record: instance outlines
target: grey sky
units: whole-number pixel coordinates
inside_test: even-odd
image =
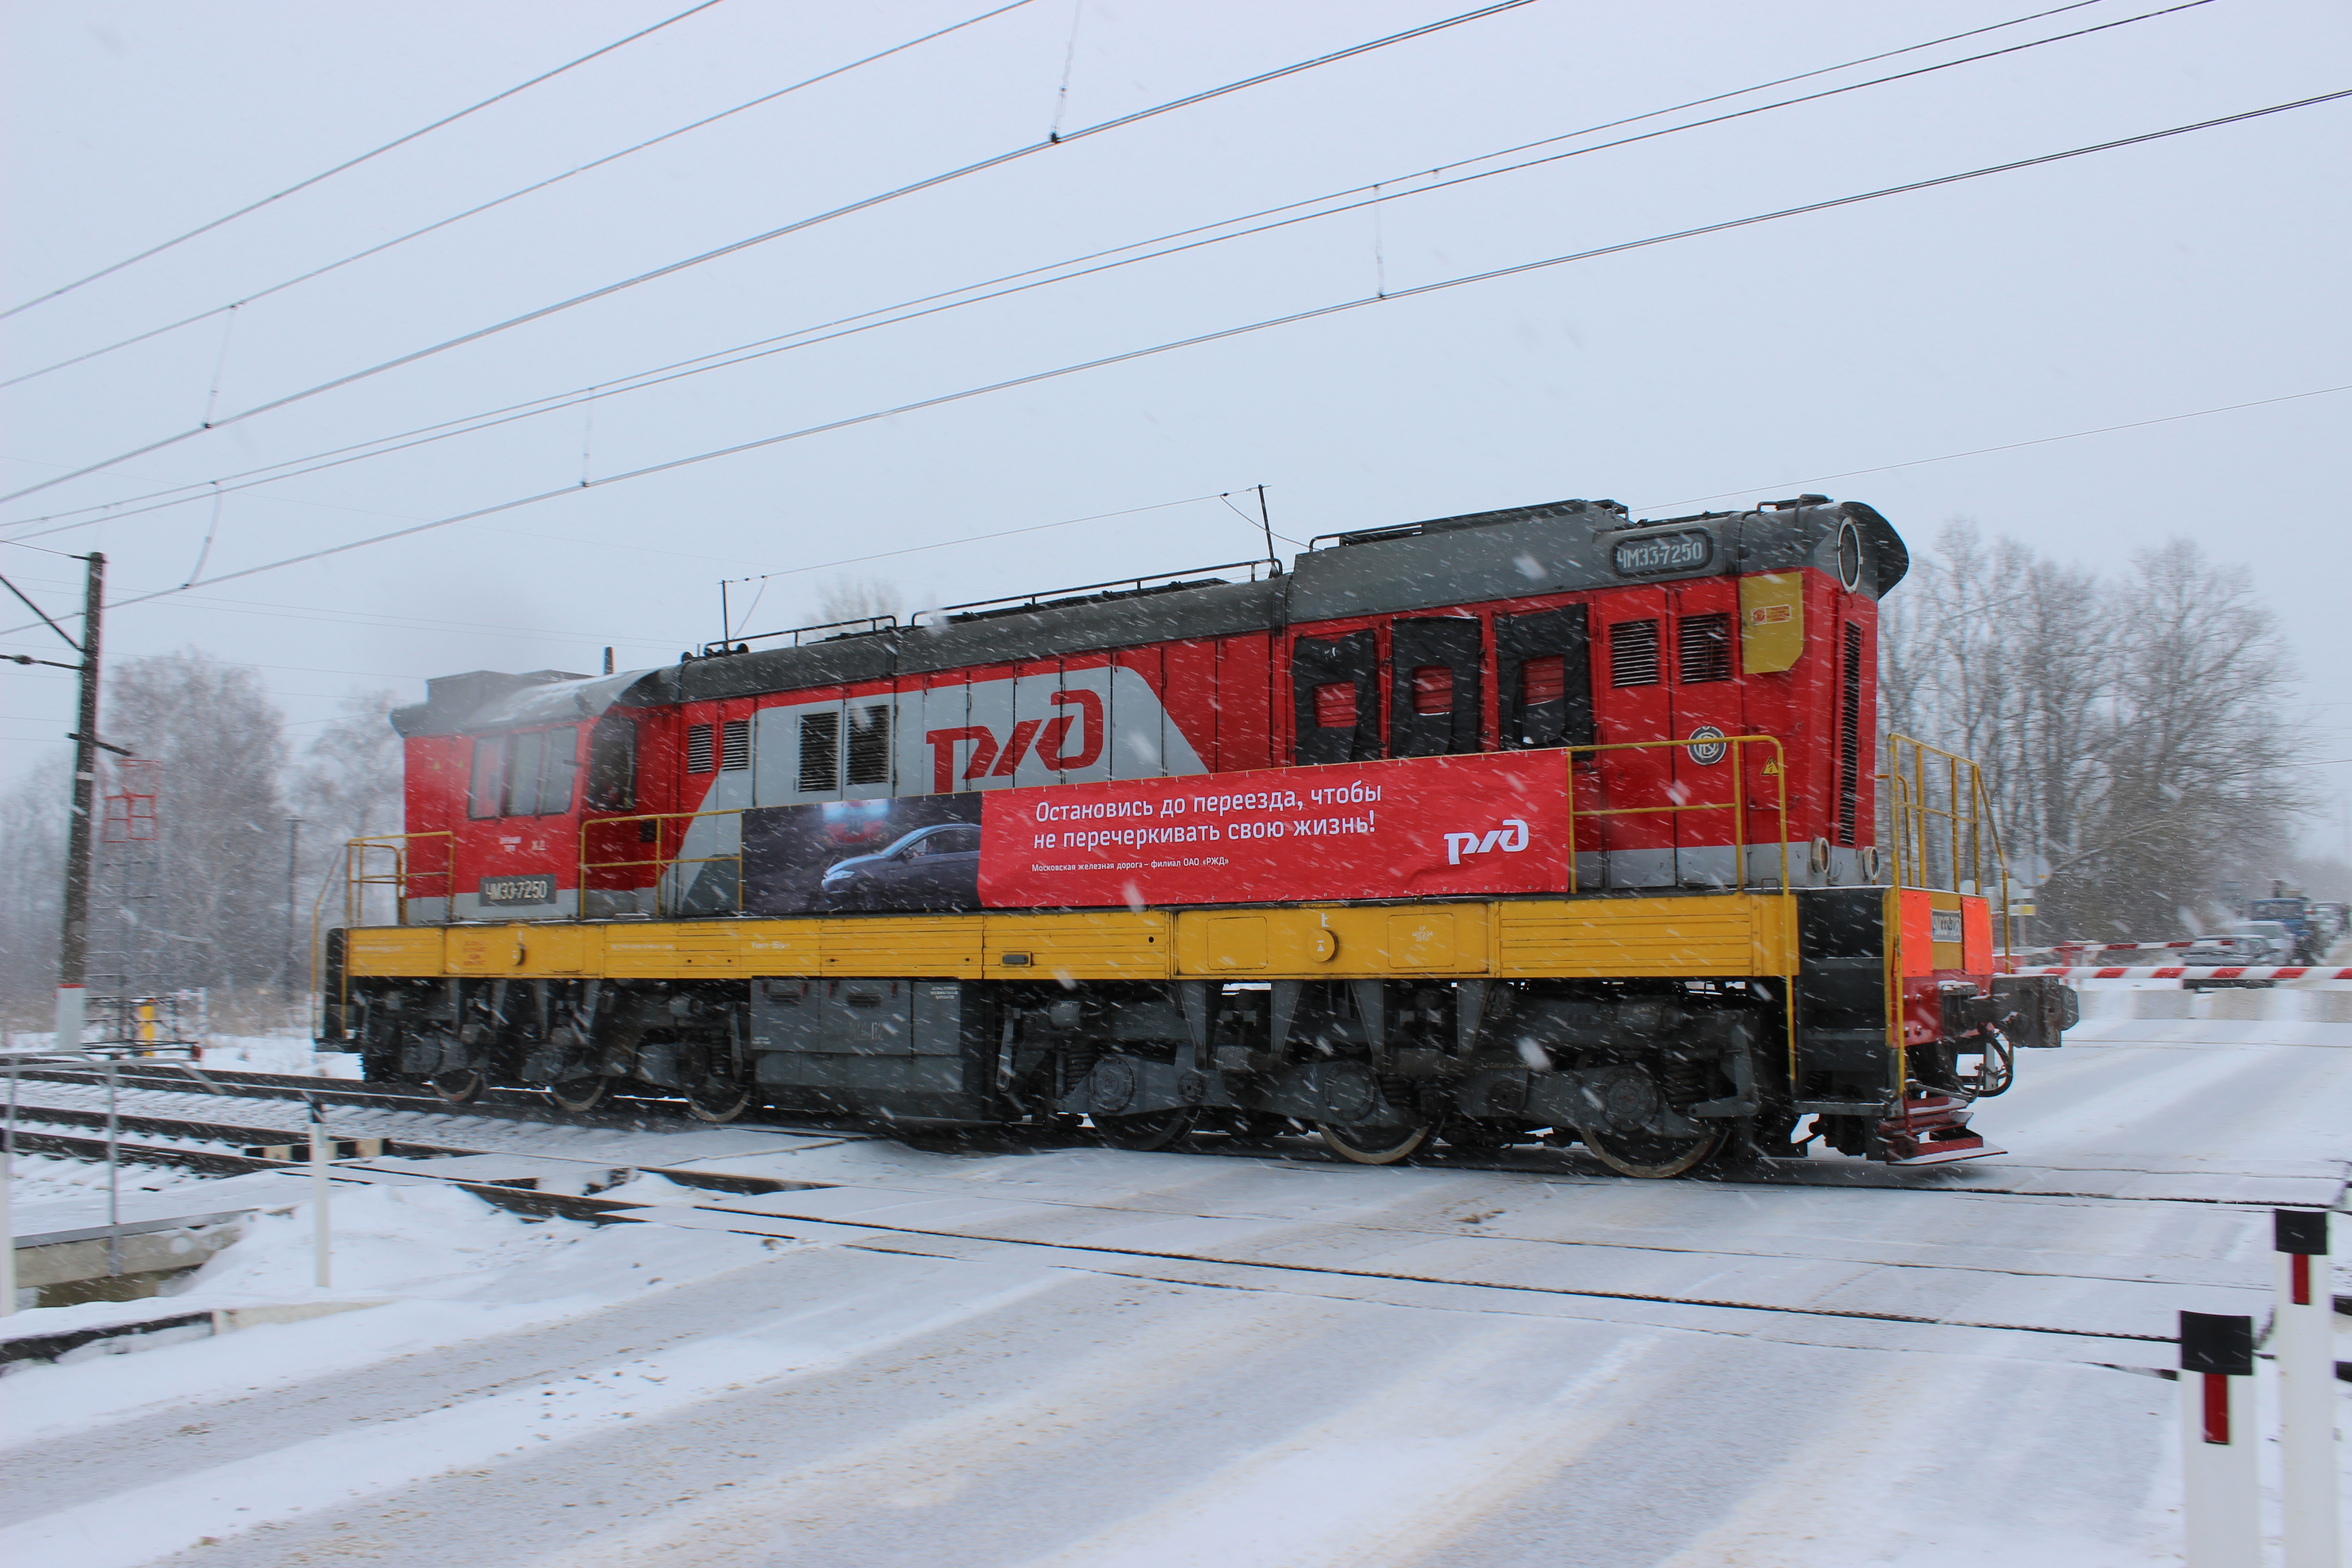
[[[1873,501],[1921,547],[1952,514],[2100,563],[2174,531],[2248,566],[2287,623],[2305,675],[2310,758],[2352,757],[2345,513],[2335,472],[2352,392],[1843,479],[1822,477],[2351,384],[2342,174],[2352,103],[2340,102],[2176,140],[1363,309],[770,447],[121,612],[110,637],[121,656],[192,644],[262,668],[307,737],[343,689],[461,670],[656,663],[719,633],[717,580],[1266,484],[1287,536],[1585,494],[1662,514],[1816,489]],[[2091,37],[1464,186],[1320,220],[228,497],[206,565],[214,574],[717,447],[1363,295],[2352,88],[2352,21],[2322,0],[2217,0]],[[2032,4],[1661,4],[1538,3],[1071,145],[710,263],[0,507],[0,527],[583,385],[1017,269],[1450,162],[2027,14]],[[1084,0],[1071,53],[1072,0],[1041,0],[254,305],[0,394],[0,479],[12,490],[199,423],[945,168],[1137,110],[1472,7],[1402,0],[1282,5]],[[0,307],[28,299],[681,9],[668,4],[161,5],[79,0],[5,7],[9,247]],[[827,7],[732,0],[290,199],[0,324],[10,375],[219,303],[673,127],[989,8],[985,1]],[[858,565],[935,603],[1247,557],[1255,531],[1214,501]],[[121,597],[187,578],[215,512],[202,500],[39,541],[109,552]],[[0,737],[15,765],[49,753],[70,717],[68,678],[9,666]],[[1736,102],[1738,108],[2161,8],[2106,0],[2057,16]],[[772,579],[748,630],[807,620],[824,573]],[[10,576],[67,602],[70,562],[2,547]],[[2311,770],[2341,800],[2352,764]]]

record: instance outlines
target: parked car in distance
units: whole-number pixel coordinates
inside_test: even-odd
[[[901,837],[881,852],[843,859],[825,871],[821,886],[823,901],[829,909],[878,911],[949,911],[977,910],[981,830],[976,824],[951,823],[923,827]]]
[[[2249,921],[2237,925],[2221,934],[2261,943],[2262,956],[2241,959],[2237,962],[2266,964],[2293,964],[2299,962],[2297,933],[2284,922],[2273,921]]]

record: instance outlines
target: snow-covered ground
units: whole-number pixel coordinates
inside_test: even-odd
[[[572,1140],[586,1163],[689,1165],[813,1184],[761,1196],[712,1193],[647,1173],[604,1194],[645,1205],[638,1226],[525,1222],[441,1185],[337,1187],[334,1289],[310,1286],[310,1221],[292,1177],[256,1177],[289,1195],[173,1300],[20,1313],[15,1331],[196,1307],[327,1300],[382,1303],[336,1316],[24,1372],[0,1382],[0,1555],[22,1568],[148,1563],[1006,1565],[1831,1568],[1864,1564],[2088,1568],[2179,1562],[2168,1334],[2177,1310],[2264,1310],[2270,1203],[2342,1205],[2352,1137],[2352,1024],[2311,1017],[2139,1017],[2101,1000],[2063,1052],[2035,1053],[1979,1124],[2011,1152],[2001,1159],[1899,1174],[1831,1157],[1790,1165],[1769,1184],[1629,1183],[1551,1154],[1513,1169],[1332,1167],[1282,1150],[1255,1155],[921,1147],[863,1139],[532,1131],[535,1159]]]

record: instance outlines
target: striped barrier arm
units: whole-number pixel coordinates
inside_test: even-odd
[[[2193,965],[2147,966],[2046,965],[2019,967],[2011,973],[2026,975],[2038,974],[2074,979],[2285,979],[2352,980],[2352,967],[2273,965],[2218,966]]]

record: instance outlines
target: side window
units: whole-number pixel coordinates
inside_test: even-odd
[[[599,721],[592,733],[585,804],[589,809],[611,812],[630,812],[635,808],[635,781],[638,733],[635,720],[610,716]]]
[[[502,815],[509,816],[535,815],[537,810],[540,765],[544,738],[541,731],[525,731],[509,737],[509,760]]]
[[[579,726],[562,726],[541,732],[541,758],[535,811],[537,815],[562,815],[571,810],[579,742]]]
[[[1482,622],[1471,617],[1400,617],[1391,626],[1391,689],[1390,721],[1390,752],[1399,757],[1474,752],[1480,749],[1483,710],[1481,673],[1484,658]]]
[[[476,820],[489,819],[500,816],[506,773],[507,736],[484,736],[475,740],[468,792],[468,817]]]
[[[1504,749],[1543,748],[1591,744],[1596,738],[1590,668],[1587,606],[1577,605],[1517,616],[1498,616],[1494,623],[1501,731],[1497,742]]]
[[[1293,646],[1291,658],[1295,723],[1295,762],[1303,765],[1377,759],[1382,752],[1379,716],[1377,635],[1370,628],[1333,638],[1299,638]]]

